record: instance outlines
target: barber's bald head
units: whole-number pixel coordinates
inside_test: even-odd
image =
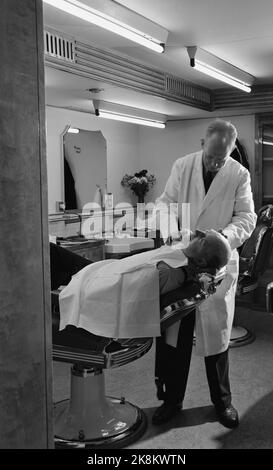
[[[222,137],[226,144],[234,145],[237,137],[237,131],[235,127],[231,122],[220,119],[215,119],[215,120],[211,122],[207,129],[205,139],[206,140],[210,139],[213,136],[218,135]]]
[[[206,134],[203,145],[203,162],[207,171],[216,172],[225,164],[225,162],[234,148],[237,136],[237,132],[235,127],[231,122],[219,119],[216,119],[208,126]]]

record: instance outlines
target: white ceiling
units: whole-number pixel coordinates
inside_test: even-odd
[[[255,77],[255,84],[273,83],[273,0],[118,0],[117,2],[153,21],[169,31],[166,47],[164,54],[158,54],[102,29],[44,4],[44,24],[84,42],[121,53],[161,70],[212,89],[222,88],[223,84],[196,71],[190,67],[186,47],[192,45],[196,45],[242,69]],[[50,105],[72,107],[89,110],[89,94],[86,90],[93,87],[103,88],[99,98],[110,102],[139,107],[166,115],[173,119],[211,115],[211,113],[173,102],[128,90],[78,77],[46,67],[46,101]],[[87,4],[89,0],[82,0]]]

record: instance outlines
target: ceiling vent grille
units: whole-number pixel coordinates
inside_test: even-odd
[[[44,30],[44,43],[45,53],[49,56],[64,60],[70,62],[75,62],[75,41],[72,40],[59,35],[53,32],[48,31]]]
[[[169,93],[173,95],[182,97],[197,101],[202,104],[212,106],[212,93],[207,89],[203,88],[199,86],[173,76],[167,74],[165,82],[166,90]]]
[[[252,92],[248,94],[236,89],[221,89],[215,90],[214,95],[214,110],[223,109],[241,109],[252,108],[257,110],[260,109],[272,108],[273,104],[273,86],[265,84],[263,85],[256,85],[252,86]]]
[[[132,59],[130,57],[113,52],[112,50],[100,49],[90,44],[85,44],[67,37],[65,38],[63,34],[47,28],[45,34],[45,64],[50,67],[69,72],[69,73],[99,81],[103,83],[107,83],[145,93],[176,102],[208,111],[211,111],[213,106],[213,94],[210,90],[174,76]],[[62,45],[62,49],[58,48],[59,39],[67,44],[67,46]],[[62,53],[63,49],[67,50],[71,50],[71,54]]]

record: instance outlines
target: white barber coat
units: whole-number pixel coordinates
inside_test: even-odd
[[[156,207],[160,212],[160,228],[164,238],[168,238],[168,213],[165,206],[171,203],[190,203],[190,230],[222,229],[228,239],[232,249],[232,257],[227,267],[227,273],[225,278],[217,289],[215,294],[211,296],[198,307],[196,314],[196,352],[201,355],[206,356],[217,354],[226,350],[229,343],[234,313],[236,287],[238,275],[239,262],[237,248],[250,236],[255,227],[256,217],[251,189],[249,172],[230,156],[224,165],[215,176],[207,193],[205,193],[202,164],[202,151],[178,159],[173,166],[163,194],[156,200]],[[170,221],[170,232],[177,232],[177,219],[182,227],[182,220],[174,206],[171,207]]]
[[[174,250],[166,245],[158,249],[145,252],[119,260],[104,260],[87,266],[77,273],[66,287],[61,291],[59,299],[60,307],[60,330],[69,325],[83,328],[94,334],[112,338],[151,337],[160,336],[160,314],[159,273],[156,266],[159,261],[164,261],[169,265],[175,268],[187,264],[187,259],[181,250]]]

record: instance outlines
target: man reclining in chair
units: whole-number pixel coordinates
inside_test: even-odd
[[[119,260],[112,259],[100,261],[86,266],[73,276],[71,281],[61,292],[59,297],[60,309],[60,330],[64,329],[69,324],[88,331],[94,335],[110,338],[124,338],[153,337],[160,336],[160,296],[183,286],[185,279],[201,268],[213,268],[215,271],[225,266],[229,260],[231,253],[229,244],[225,237],[216,231],[212,230],[205,233],[197,232],[186,248],[182,249],[178,245],[170,247],[165,245],[158,249],[138,254]]]

